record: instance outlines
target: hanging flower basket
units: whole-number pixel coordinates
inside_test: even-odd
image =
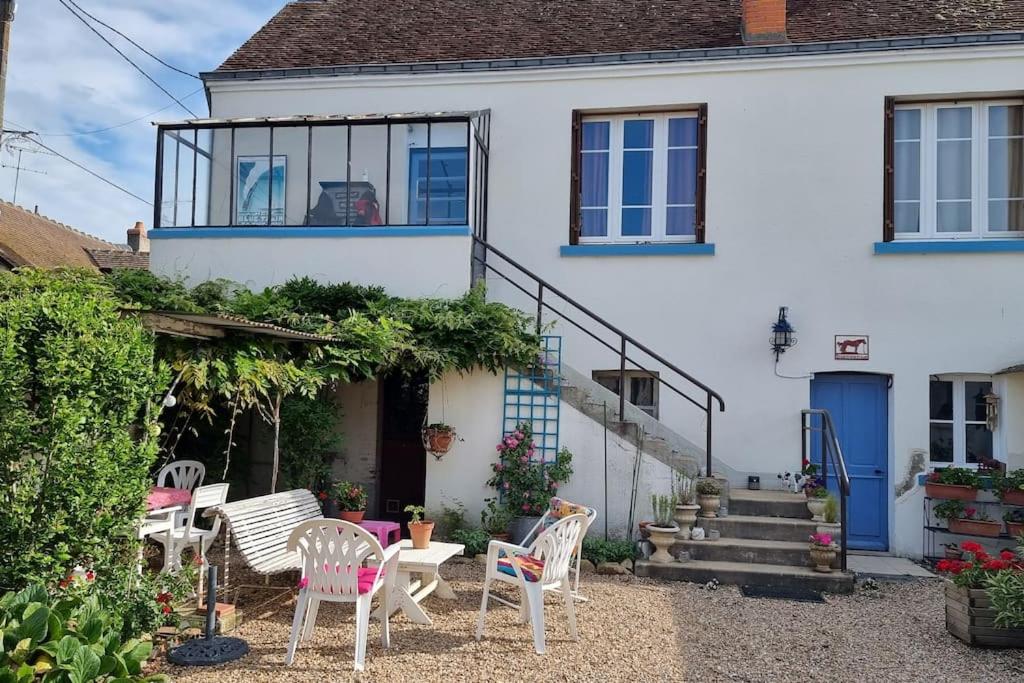
[[[443,455],[449,451],[456,437],[456,433],[453,428],[448,425],[441,423],[436,423],[425,427],[422,431],[422,437],[424,448],[429,452],[437,456]]]

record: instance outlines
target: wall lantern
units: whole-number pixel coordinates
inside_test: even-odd
[[[772,325],[772,334],[770,340],[772,350],[775,354],[776,362],[778,362],[779,356],[787,350],[797,344],[797,337],[794,329],[787,319],[788,307],[780,307],[779,310],[778,320]]]
[[[986,413],[986,426],[989,431],[995,431],[998,424],[998,417],[1000,397],[993,393],[989,392],[983,396]]]

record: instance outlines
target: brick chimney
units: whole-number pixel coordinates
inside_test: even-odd
[[[775,44],[788,42],[786,26],[786,0],[742,0],[742,37],[745,45],[758,45]]]
[[[148,237],[145,225],[142,221],[137,221],[133,227],[127,230],[127,242],[132,251],[138,253],[149,253],[150,249],[150,241]]]

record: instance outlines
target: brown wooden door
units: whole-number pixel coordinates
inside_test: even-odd
[[[381,379],[380,404],[380,431],[379,506],[376,519],[401,521],[404,533],[409,515],[403,511],[407,505],[423,505],[425,500],[425,484],[426,454],[422,443],[421,434],[427,409],[429,385],[425,377],[408,377],[398,374],[394,374]]]

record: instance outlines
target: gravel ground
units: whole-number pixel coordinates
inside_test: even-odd
[[[371,622],[365,673],[352,673],[354,627],[352,606],[323,603],[313,641],[301,645],[292,668],[282,665],[294,606],[287,601],[274,613],[246,621],[236,634],[248,639],[253,652],[238,663],[210,669],[164,669],[176,681],[400,681],[820,681],[982,681],[992,683],[1024,681],[1024,651],[991,651],[968,648],[944,631],[942,584],[936,580],[888,585],[852,596],[828,597],[827,605],[744,598],[733,586],[710,591],[691,584],[663,583],[629,577],[584,576],[582,590],[591,600],[578,605],[580,642],[570,640],[562,604],[549,597],[546,613],[548,654],[539,659],[533,652],[530,627],[518,624],[516,612],[496,604],[489,610],[485,638],[480,644],[472,638],[483,576],[482,566],[466,562],[444,568],[459,599],[447,602],[431,596],[424,604],[435,625],[413,625],[400,614],[392,619],[392,648],[384,651],[379,642],[379,627]]]

